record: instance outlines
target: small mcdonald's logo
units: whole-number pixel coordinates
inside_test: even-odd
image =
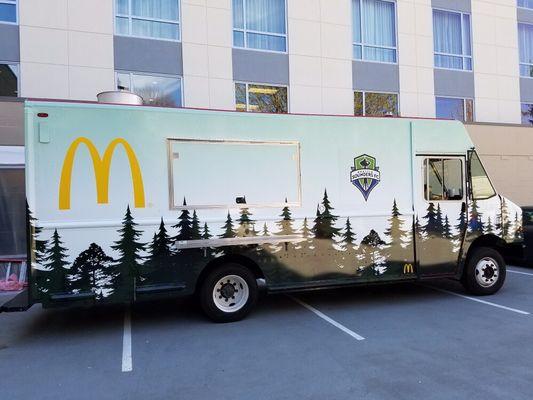
[[[408,263],[406,263],[405,265],[404,263],[403,272],[405,274],[412,274],[414,273],[414,269],[412,264]]]
[[[59,210],[66,210],[70,209],[72,171],[75,157],[77,150],[80,145],[84,145],[88,150],[93,164],[97,195],[97,204],[108,204],[108,199],[110,170],[112,158],[116,147],[120,145],[124,150],[127,156],[131,173],[135,207],[140,208],[145,207],[145,197],[143,180],[140,167],[136,156],[132,148],[127,141],[121,138],[117,138],[110,142],[102,158],[92,141],[84,137],[80,137],[73,141],[67,151],[63,164],[59,187]]]

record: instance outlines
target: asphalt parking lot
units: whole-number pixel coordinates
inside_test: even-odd
[[[0,314],[0,399],[218,399],[508,399],[532,399],[533,392],[533,270],[509,266],[507,282],[497,295],[479,298],[466,297],[459,283],[448,281],[368,287],[264,297],[255,311],[245,321],[229,324],[212,324],[187,300],[140,304],[129,310],[119,307],[82,310],[43,310],[37,305],[24,313]]]

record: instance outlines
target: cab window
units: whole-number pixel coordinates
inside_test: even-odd
[[[474,200],[481,200],[490,198],[496,195],[496,193],[476,152],[470,152],[470,171],[472,191],[472,196]]]
[[[462,160],[457,158],[427,158],[424,162],[424,174],[425,178],[424,191],[425,201],[459,201],[463,199],[464,188],[463,187],[463,169]]]

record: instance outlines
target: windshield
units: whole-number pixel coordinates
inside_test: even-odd
[[[470,154],[470,173],[472,189],[472,195],[474,200],[478,200],[487,199],[496,195],[496,193],[492,185],[480,160],[476,152],[472,151]]]

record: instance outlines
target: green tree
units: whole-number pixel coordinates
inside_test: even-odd
[[[233,225],[233,221],[231,217],[230,213],[228,210],[227,218],[222,228],[224,232],[218,237],[226,239],[236,237],[236,233],[235,233]]]
[[[207,240],[211,239],[212,235],[210,233],[207,223],[204,223],[203,231],[202,235],[202,239]]]
[[[506,201],[503,197],[501,201],[500,211],[498,220],[496,222],[495,227],[498,232],[500,232],[502,238],[508,237],[510,228],[510,223],[509,212]]]
[[[30,230],[34,245],[34,249],[35,261],[37,265],[43,265],[46,256],[47,248],[47,241],[39,238],[42,232],[42,228],[36,225],[37,219],[33,217],[33,216],[26,201],[26,213],[28,221],[27,224]]]
[[[250,218],[251,214],[248,208],[241,208],[238,222],[238,226],[235,235],[238,237],[247,237],[253,235],[253,231],[254,231],[253,227],[254,221]]]
[[[443,233],[443,237],[447,239],[452,239],[453,235],[452,234],[448,216],[446,215],[444,220]]]
[[[348,251],[353,250],[353,248],[355,244],[356,238],[356,234],[353,232],[351,224],[349,217],[346,220],[345,228],[343,233],[341,235],[342,240],[341,243],[342,247],[344,251]]]
[[[71,290],[78,292],[94,292],[97,300],[100,300],[110,295],[113,289],[114,272],[112,267],[113,259],[105,254],[102,248],[95,243],[91,243],[88,249],[79,254],[75,260],[69,272],[69,286]]]
[[[152,242],[149,244],[147,249],[148,253],[143,269],[143,281],[148,284],[163,283],[171,278],[175,267],[174,255],[172,249],[172,239],[169,235],[165,226],[163,219],[161,218],[159,229],[154,235]]]
[[[188,208],[182,209],[178,218],[178,223],[171,227],[178,230],[178,234],[172,238],[175,243],[182,241],[192,240],[194,236],[193,227],[193,222]],[[185,197],[183,201],[183,207],[187,206]]]
[[[145,249],[145,245],[138,240],[141,236],[141,231],[136,229],[137,224],[134,221],[129,206],[128,206],[122,223],[122,227],[118,230],[119,238],[111,248],[119,253],[119,257],[115,262],[116,279],[114,283],[115,293],[118,293],[119,297],[125,300],[129,300],[134,298],[135,285],[139,275],[141,265],[140,261],[142,258],[140,254]]]
[[[521,240],[522,238],[522,226],[521,221],[520,221],[518,216],[518,212],[516,212],[515,215],[513,230],[514,228],[514,234],[513,236],[514,240]]]
[[[472,200],[472,206],[470,212],[470,216],[468,224],[469,232],[473,233],[477,232],[481,234],[483,233],[484,229],[483,223],[481,218],[482,216],[478,209],[478,206],[476,200]]]
[[[270,234],[266,223],[264,223],[262,231],[262,235],[263,237],[267,237],[271,235]]]
[[[491,218],[489,215],[487,222],[486,229],[486,233],[489,234],[493,234],[494,232],[494,227],[491,220]]]
[[[279,230],[276,234],[278,236],[288,236],[293,235],[296,233],[292,225],[293,222],[291,213],[289,208],[286,204],[285,206],[282,210],[281,215],[280,213],[281,220],[276,222],[276,224]],[[285,251],[289,251],[289,242],[284,242]],[[287,199],[284,200],[287,204]]]
[[[442,216],[438,217],[438,213],[435,209],[434,203],[430,202],[427,209],[427,213],[424,217],[426,224],[424,228],[425,233],[429,236],[435,236],[440,237],[442,234]]]
[[[66,253],[67,249],[63,247],[63,243],[56,229],[47,247],[46,253],[44,257],[44,265],[46,269],[42,275],[43,279],[41,283],[43,289],[48,293],[55,293],[65,290],[66,276],[68,271],[67,267],[68,263],[66,260],[68,257]]]
[[[388,247],[385,252],[385,256],[388,261],[409,261],[407,260],[413,257],[403,247],[408,239],[408,232],[403,229],[402,215],[399,210],[395,199],[394,198],[392,208],[391,215],[388,220],[388,227],[385,231],[385,236],[387,237]]]
[[[200,226],[200,222],[195,209],[194,211],[193,209],[193,214],[191,222],[191,240],[198,240],[202,239],[201,229]]]

